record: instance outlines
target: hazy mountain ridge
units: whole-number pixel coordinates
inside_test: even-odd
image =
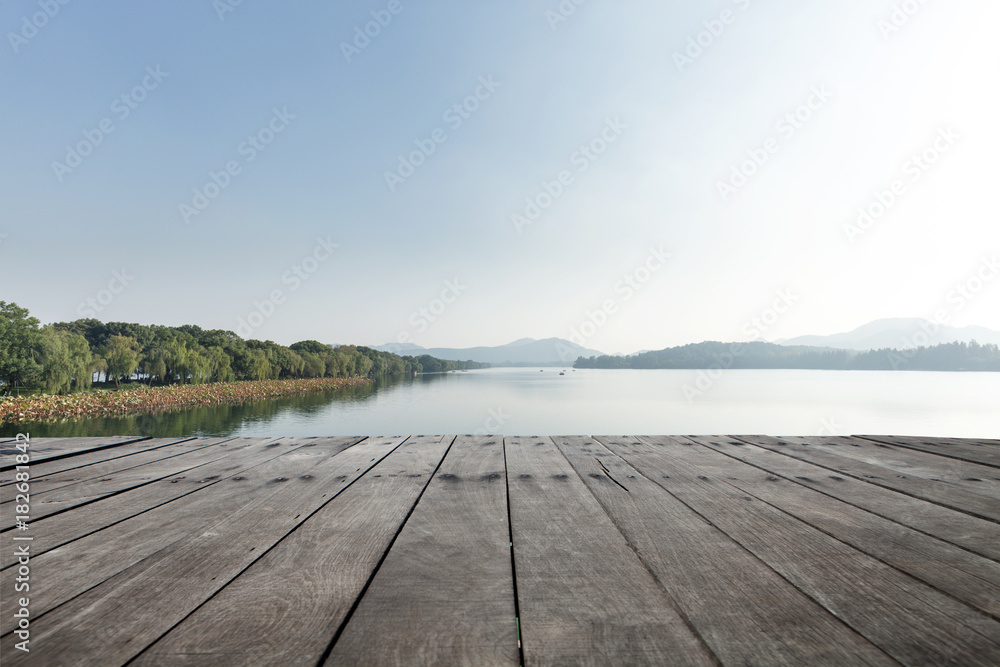
[[[861,351],[820,347],[781,345],[767,342],[731,343],[709,341],[623,357],[606,356],[577,359],[574,368],[629,369],[714,369],[718,371],[730,369],[898,370],[983,371],[1000,371],[1000,346],[988,344],[947,343],[907,350],[895,348]]]
[[[373,347],[378,350],[393,352],[398,354],[417,356],[425,354],[441,359],[452,360],[467,360],[490,364],[496,366],[539,365],[556,366],[560,365],[567,366],[580,357],[603,356],[602,352],[585,348],[573,342],[559,338],[550,338],[539,340],[528,338],[522,338],[507,344],[498,346],[483,346],[467,348],[425,348],[411,344],[386,344]]]
[[[1000,344],[1000,332],[979,326],[954,327],[938,324],[922,318],[885,318],[868,323],[848,332],[829,335],[807,335],[773,341],[778,344],[788,346],[802,346],[825,347],[862,351],[890,348],[899,349],[910,349],[925,346],[956,342],[968,343],[974,340],[981,344]]]
[[[870,350],[910,350],[956,342],[1000,345],[1000,332],[979,326],[954,327],[936,324],[922,318],[886,318],[867,323],[851,331],[832,335],[807,335],[773,341],[758,340],[753,342],[792,348],[815,355],[825,355],[837,351],[866,352]],[[466,348],[424,347],[410,343],[371,346],[377,350],[412,356],[429,355],[439,359],[488,363],[495,366],[541,365],[556,366],[571,364],[579,358],[613,358],[649,359],[665,351],[648,349],[628,354],[608,354],[583,347],[566,339],[556,338],[539,339],[521,338],[507,344],[498,346],[481,346]],[[693,350],[708,343],[705,341],[667,349],[672,350]],[[700,359],[703,347],[694,356]],[[690,359],[687,363],[701,364]],[[819,363],[815,358],[808,363]]]

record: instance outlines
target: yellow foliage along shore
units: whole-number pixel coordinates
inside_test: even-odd
[[[151,387],[143,385],[130,386],[114,391],[91,391],[65,395],[42,395],[19,397],[0,397],[0,423],[16,424],[20,423],[158,412],[166,410],[268,399],[295,394],[330,390],[367,384],[373,380],[361,378],[309,378],[303,379],[256,381]]]

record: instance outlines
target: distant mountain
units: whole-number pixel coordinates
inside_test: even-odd
[[[791,346],[765,342],[727,343],[709,341],[622,357],[607,356],[577,359],[573,368],[628,369],[714,369],[718,371],[729,369],[797,369],[864,370],[989,371],[1000,371],[1000,349],[995,345],[969,345],[965,343],[947,343],[910,351],[888,348],[864,351],[803,346]]]
[[[924,346],[955,342],[970,342],[974,340],[981,344],[991,343],[1000,345],[1000,332],[979,326],[956,327],[938,325],[928,320],[917,318],[892,318],[877,320],[857,328],[852,331],[833,335],[809,335],[774,341],[784,346],[814,346],[863,351],[884,348],[909,349]]]
[[[547,366],[570,365],[579,357],[602,356],[602,352],[585,348],[565,339],[551,338],[540,340],[529,338],[523,338],[504,345],[491,347],[455,348],[425,348],[411,344],[388,344],[377,346],[373,349],[393,352],[403,355],[417,356],[426,354],[440,359],[451,360],[470,360],[498,366],[541,365]]]

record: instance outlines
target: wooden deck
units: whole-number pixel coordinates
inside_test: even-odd
[[[16,526],[15,442],[2,442],[2,559],[0,653],[4,665],[519,665],[1000,665],[1000,441],[868,436],[819,438],[632,436],[586,437],[399,436],[387,437],[176,439],[109,438],[37,439],[30,442],[30,497],[26,527]],[[21,579],[31,591],[14,592]],[[29,653],[15,647],[27,637]]]

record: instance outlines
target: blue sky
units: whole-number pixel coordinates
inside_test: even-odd
[[[80,317],[231,329],[288,344],[301,339],[372,344],[403,340],[427,346],[496,345],[523,337],[572,336],[603,352],[629,352],[703,340],[746,340],[751,327],[766,339],[843,331],[880,317],[920,317],[1000,329],[998,161],[1000,157],[1000,47],[991,30],[1000,16],[996,3],[721,1],[711,2],[438,2],[272,3],[261,1],[89,2],[9,1],[0,8],[3,147],[0,156],[1,299],[18,302],[46,323]]]

